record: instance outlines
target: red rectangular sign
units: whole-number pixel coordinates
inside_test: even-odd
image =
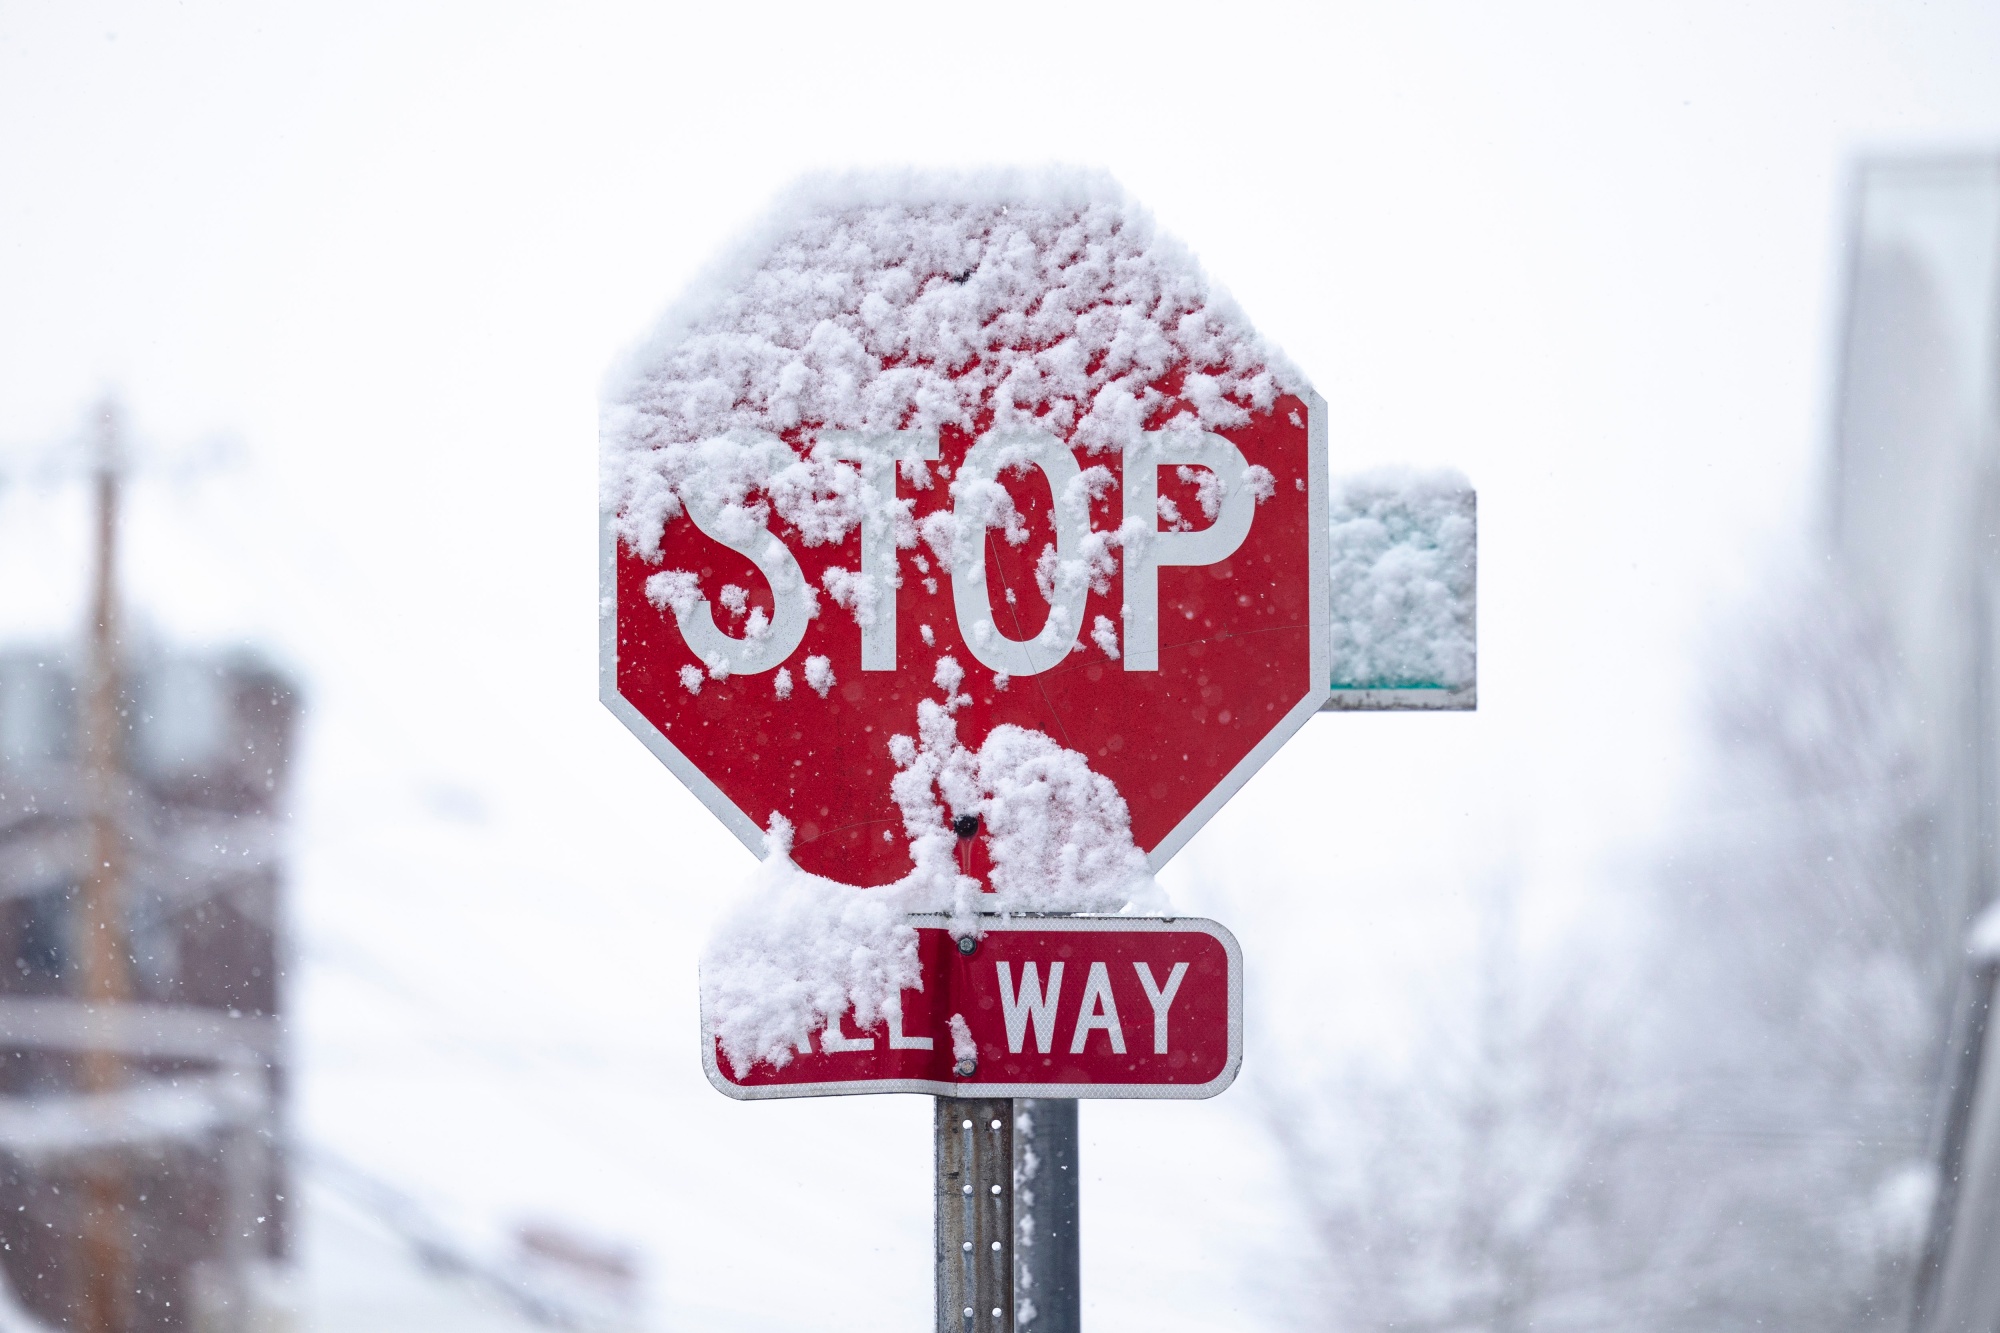
[[[924,988],[902,992],[902,1014],[857,1031],[851,1014],[820,1032],[783,1067],[760,1064],[738,1075],[710,1039],[705,1042],[705,1064],[711,1084],[732,1098],[751,1099],[893,1092],[988,1097],[1207,1098],[1229,1086],[1241,1062],[1241,954],[1233,935],[1214,921],[1192,918],[1025,916],[981,918],[982,932],[967,953],[943,916],[915,916]]]

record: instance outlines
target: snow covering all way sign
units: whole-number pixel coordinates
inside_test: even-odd
[[[707,1049],[709,1078],[716,1087],[736,1099],[876,1092],[992,1097],[1208,1097],[1229,1084],[1241,1060],[1241,957],[1234,937],[1214,922],[1183,918],[1019,917],[987,925],[969,953],[945,916],[916,921],[923,986],[904,991],[876,1024],[862,1029],[847,1015],[827,1025],[782,1068],[761,1062],[738,1072]]]
[[[1036,954],[1012,914],[1161,912],[1166,902],[1152,876],[1329,696],[1328,489],[1323,401],[1178,245],[1102,175],[1002,173],[847,177],[802,185],[694,287],[614,380],[603,414],[604,701],[765,863],[703,959],[703,1007],[717,1084],[736,1095],[1057,1083],[1182,1096],[1217,1092],[1235,1068],[1235,950],[1218,926],[1181,922],[1187,956],[1156,953],[1157,926],[1131,919],[1123,945],[1096,923],[1083,933],[1100,953]],[[1044,985],[1062,965],[1061,1000],[1046,1061],[1031,1068],[1006,1027],[1030,968]],[[1139,973],[1147,969],[1188,1037],[1206,1044],[1153,1053]],[[1119,1008],[1123,1036],[1076,1032],[1070,1005],[1094,994]],[[912,1026],[919,1010],[970,1030],[969,1074],[948,1054],[946,1028]],[[945,938],[972,942],[972,954],[939,953]]]

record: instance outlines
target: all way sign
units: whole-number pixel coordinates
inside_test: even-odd
[[[824,1028],[782,1068],[760,1063],[739,1075],[708,1046],[706,1067],[713,1085],[739,1099],[848,1093],[922,1093],[960,1098],[1207,1097],[1229,1085],[1241,1061],[1242,964],[1236,939],[1215,922],[1188,918],[1146,919],[1078,917],[1016,918],[984,923],[980,936],[954,932],[942,915],[917,918],[923,986],[902,991],[897,1006],[876,1025],[861,1031],[848,1018]]]

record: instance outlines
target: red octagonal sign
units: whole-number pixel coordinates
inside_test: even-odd
[[[836,181],[794,195],[743,249],[712,270],[632,364],[605,413],[603,697],[610,708],[756,852],[774,813],[794,825],[793,858],[802,869],[855,885],[889,884],[911,870],[908,832],[890,786],[899,769],[891,738],[915,732],[918,702],[952,692],[941,658],[963,671],[956,727],[969,747],[1004,723],[1046,734],[1113,782],[1129,807],[1133,840],[1157,870],[1325,700],[1329,678],[1324,404],[1177,247],[1102,177]]]

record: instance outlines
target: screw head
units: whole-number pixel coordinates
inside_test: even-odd
[[[958,1060],[954,1068],[956,1075],[962,1078],[972,1077],[976,1070],[976,1060],[969,1058]]]
[[[978,939],[970,934],[958,937],[957,946],[962,955],[972,955],[978,947]]]
[[[961,839],[969,839],[977,836],[980,830],[981,822],[979,816],[975,814],[964,814],[954,818],[952,827],[957,837]]]

